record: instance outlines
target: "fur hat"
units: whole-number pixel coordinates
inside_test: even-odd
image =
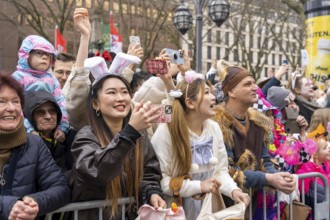
[[[285,99],[290,93],[290,91],[277,86],[272,86],[268,91],[267,95],[267,99],[272,105],[276,107],[280,110],[284,108],[288,105],[288,103]]]
[[[251,74],[244,68],[236,66],[231,66],[226,68],[227,74],[224,79],[222,83],[222,89],[224,93],[225,96],[227,96],[228,92],[232,89],[247,76],[251,76]]]

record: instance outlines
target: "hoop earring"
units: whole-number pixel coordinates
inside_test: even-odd
[[[99,110],[95,110],[96,116],[99,117],[100,115],[100,111]]]

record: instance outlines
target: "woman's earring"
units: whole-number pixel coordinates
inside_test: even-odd
[[[100,115],[100,111],[99,110],[95,110],[96,116],[99,117]]]

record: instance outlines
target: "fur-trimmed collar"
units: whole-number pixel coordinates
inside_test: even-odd
[[[215,108],[216,115],[215,115],[214,119],[220,126],[223,133],[224,141],[228,146],[229,147],[233,147],[233,132],[231,128],[230,128],[232,124],[233,124],[235,119],[225,107],[218,104]],[[274,124],[272,120],[268,117],[253,108],[249,108],[247,112],[247,115],[246,120],[249,121],[247,120],[253,121],[256,125],[260,127],[265,131],[264,140],[267,145],[269,141],[269,136],[270,132],[272,132]]]

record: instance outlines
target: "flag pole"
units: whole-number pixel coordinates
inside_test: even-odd
[[[109,45],[109,51],[111,51],[112,45],[112,38],[111,27],[111,23],[113,18],[112,17],[112,10],[110,10],[109,13],[109,42],[110,40]]]
[[[57,41],[57,31],[58,27],[59,26],[55,25],[55,31],[54,36],[55,34],[54,40],[55,38],[54,42],[55,46],[54,44],[55,50],[58,50],[56,49]]]

